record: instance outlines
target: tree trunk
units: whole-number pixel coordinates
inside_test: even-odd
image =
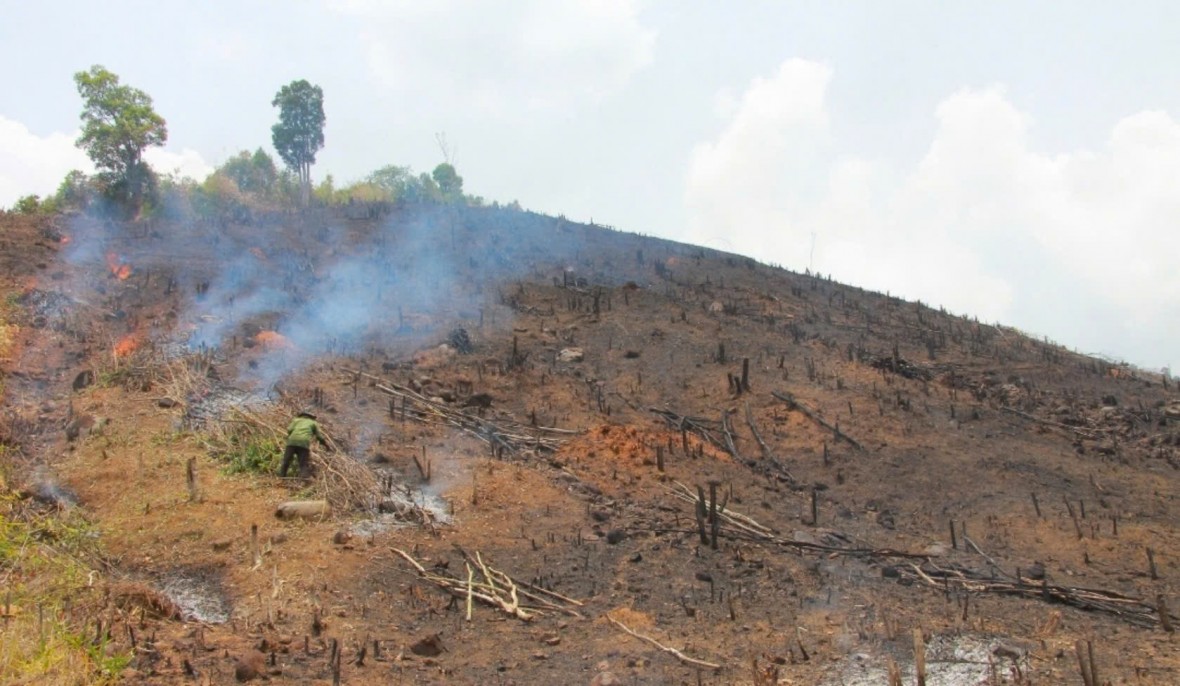
[[[303,162],[300,169],[301,193],[301,201],[302,207],[306,209],[310,206],[310,164]]]

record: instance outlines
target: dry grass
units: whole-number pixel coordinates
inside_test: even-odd
[[[15,325],[9,324],[5,321],[2,314],[0,314],[0,359],[7,359],[13,346],[14,339],[17,329]]]
[[[0,585],[4,590],[2,598],[3,624],[0,633],[0,681],[7,684],[93,684],[114,683],[130,658],[120,650],[116,650],[105,636],[90,630],[91,618],[101,615],[104,601],[93,583],[97,575],[86,561],[95,551],[88,523],[72,513],[37,514],[28,510],[11,491],[3,488],[0,492]]]

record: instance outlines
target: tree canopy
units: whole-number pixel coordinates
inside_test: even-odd
[[[60,210],[85,210],[92,201],[94,190],[90,180],[85,173],[79,170],[70,170],[63,179],[58,188],[54,197],[56,208]]]
[[[167,139],[166,121],[153,110],[152,98],[143,91],[120,83],[119,77],[100,65],[93,65],[90,70],[76,73],[74,79],[84,105],[81,115],[82,130],[76,144],[84,150],[100,171],[100,178],[109,197],[128,203],[131,209],[138,210],[144,198],[154,186],[154,176],[142,158],[143,151],[150,146],[162,146]]]
[[[456,168],[447,161],[436,166],[432,173],[431,177],[437,185],[445,201],[451,202],[456,201],[462,198],[462,191],[463,179],[457,172]]]
[[[304,80],[297,80],[281,88],[272,101],[272,106],[280,107],[280,120],[272,128],[272,142],[281,159],[297,174],[301,183],[304,206],[308,203],[310,195],[310,167],[315,161],[316,152],[324,145],[323,129],[325,121],[322,89]]]
[[[278,177],[278,172],[272,157],[259,147],[253,154],[245,150],[230,158],[217,170],[234,181],[241,191],[267,197],[273,193]]]

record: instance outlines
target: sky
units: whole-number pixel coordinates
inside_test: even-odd
[[[439,134],[471,194],[619,229],[714,247],[1011,326],[1075,349],[1157,369],[1180,361],[1180,2],[918,2],[619,0],[337,0],[158,2],[119,0],[96,2],[0,0],[0,58],[7,67],[0,102],[0,208],[29,193],[49,194],[70,169],[91,167],[75,146],[81,104],[71,76],[99,63],[150,95],[169,128],[168,145],[146,156],[157,170],[202,177],[241,149],[267,148],[277,112],[269,103],[280,86],[301,77],[323,87],[327,140],[311,175],[347,184],[388,163],[428,171],[444,159]]]

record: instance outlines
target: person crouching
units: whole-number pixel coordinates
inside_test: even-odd
[[[319,430],[315,415],[307,411],[303,411],[296,415],[290,423],[287,430],[286,446],[279,472],[280,477],[285,477],[294,459],[298,459],[299,477],[305,479],[311,477],[310,454],[310,445],[313,438],[323,446],[327,447],[327,443]]]

